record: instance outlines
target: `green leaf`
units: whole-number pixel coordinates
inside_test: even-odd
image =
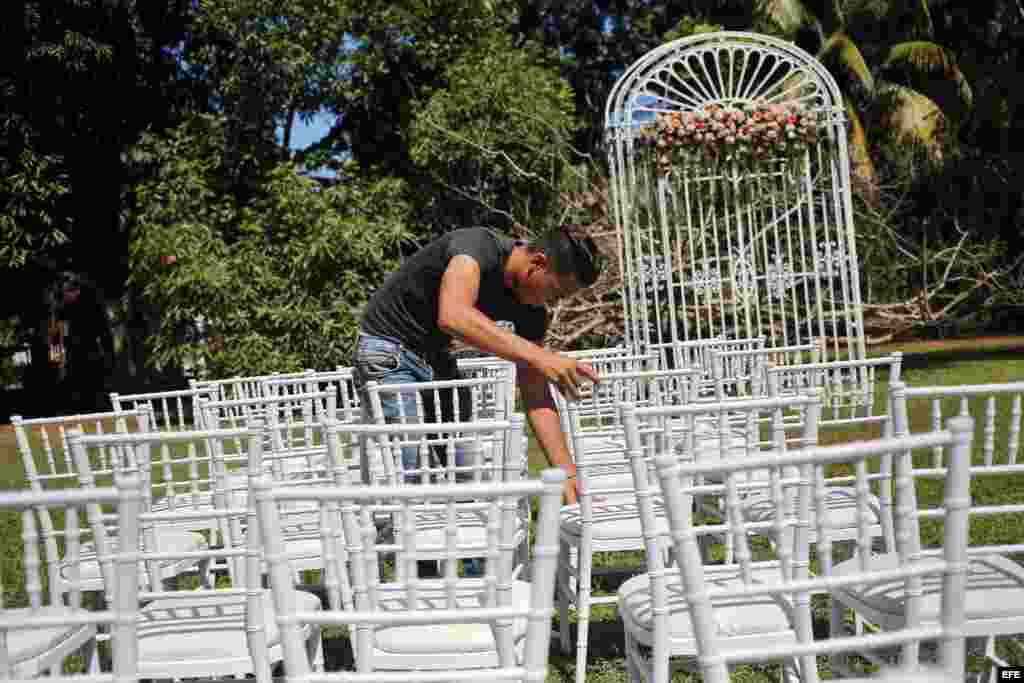
[[[812,30],[821,36],[822,30],[820,21],[808,9],[801,0],[756,0],[753,14],[755,31],[777,35],[792,41],[801,31]]]
[[[879,111],[878,122],[881,132],[891,140],[899,144],[918,145],[925,149],[934,163],[941,163],[943,159],[943,135],[946,131],[947,121],[940,107],[925,95],[905,86],[895,84],[885,83],[880,86],[878,104]]]
[[[871,156],[866,132],[857,110],[849,98],[844,98],[845,110],[851,123],[848,141],[850,156],[851,171],[854,187],[865,200],[872,204],[878,201],[878,180],[873,160]]]
[[[865,99],[870,100],[875,95],[875,84],[873,76],[857,45],[844,33],[836,33],[829,37],[817,57],[837,80],[841,90],[858,100]]]
[[[881,67],[881,73],[886,79],[912,88],[924,94],[937,103],[947,117],[958,126],[966,119],[973,107],[973,94],[969,83],[959,68],[955,57],[951,51],[935,43],[924,41],[911,41],[897,44],[891,47]]]

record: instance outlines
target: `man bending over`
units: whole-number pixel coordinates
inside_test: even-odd
[[[449,350],[452,337],[476,349],[516,363],[518,383],[526,414],[550,464],[563,468],[569,477],[565,493],[568,504],[576,503],[575,469],[547,382],[553,383],[569,398],[577,398],[581,381],[599,381],[594,368],[542,347],[548,321],[545,306],[593,284],[600,273],[601,257],[592,239],[581,234],[577,226],[565,225],[531,242],[521,242],[487,228],[457,229],[433,241],[405,261],[372,296],[363,314],[354,360],[354,379],[361,389],[369,380],[384,384],[456,379],[457,365]],[[383,405],[386,419],[399,415],[398,405]],[[496,320],[513,322],[515,334],[496,325]],[[364,410],[369,411],[369,401],[364,397]],[[416,463],[402,463],[412,469]]]

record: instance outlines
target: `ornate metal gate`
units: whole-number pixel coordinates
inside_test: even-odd
[[[841,96],[832,77],[812,56],[789,43],[768,36],[739,32],[720,32],[681,39],[655,49],[633,64],[614,86],[606,106],[606,129],[612,185],[611,192],[625,286],[624,297],[627,342],[641,345],[711,338],[737,339],[764,336],[769,347],[825,340],[824,360],[837,357],[864,358],[865,349],[851,199],[845,116]]]

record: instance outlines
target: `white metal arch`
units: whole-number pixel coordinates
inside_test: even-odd
[[[791,43],[773,37],[743,32],[717,32],[684,38],[656,48],[631,65],[612,88],[606,104],[605,117],[613,216],[616,223],[623,277],[627,342],[642,345],[713,337],[736,338],[766,336],[770,347],[823,339],[827,340],[826,357],[864,358],[865,350],[850,187],[850,171],[842,96],[833,78],[817,60]],[[710,104],[726,106],[797,103],[818,118],[818,141],[796,156],[744,159],[738,156],[713,164],[696,160],[676,160],[668,174],[658,173],[653,149],[640,144],[640,131],[658,115],[696,111]]]

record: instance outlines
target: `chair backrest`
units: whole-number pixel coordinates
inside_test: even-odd
[[[113,411],[117,413],[135,411],[148,408],[152,415],[151,429],[162,431],[185,431],[195,428],[195,400],[197,396],[208,396],[204,391],[192,389],[132,394],[121,394],[113,391],[109,395]]]
[[[144,483],[150,453],[163,443],[177,449],[190,442],[205,444],[203,449],[213,455],[214,488],[213,505],[202,509],[142,511],[136,543],[136,576],[141,566],[144,580],[137,597],[141,605],[162,599],[168,602],[146,607],[138,628],[138,640],[144,642],[148,637],[166,638],[175,634],[192,634],[203,631],[235,632],[247,638],[253,671],[261,682],[269,681],[270,667],[264,617],[266,613],[261,582],[264,553],[254,508],[229,499],[224,467],[217,460],[218,454],[230,452],[238,442],[248,461],[260,463],[264,439],[262,423],[255,422],[246,429],[100,435],[70,434],[69,440],[77,466],[82,474],[82,489],[89,490],[110,480],[117,473],[94,468],[95,453],[110,448],[118,451],[126,468],[137,467]],[[226,563],[228,579],[204,588],[178,587],[165,584],[168,564]],[[157,543],[156,530],[190,524],[218,529],[220,543],[188,548],[166,548]],[[109,522],[99,510],[90,509],[89,524],[95,536]],[[257,467],[246,471],[250,483],[264,473]],[[126,530],[120,529],[121,547],[129,542]],[[159,662],[157,666],[175,667],[175,662]],[[107,586],[107,594],[115,594],[116,588]],[[160,678],[174,675],[153,675]]]
[[[820,388],[823,392],[822,428],[834,428],[846,428],[878,424],[880,432],[873,434],[864,433],[863,437],[891,435],[891,407],[889,403],[889,389],[901,379],[902,353],[895,352],[880,357],[858,360],[803,363],[784,366],[773,366],[766,369],[769,389],[780,395],[805,392],[809,388]],[[887,385],[882,385],[880,374],[887,371]]]
[[[740,349],[710,349],[709,354],[712,370],[712,385],[706,394],[716,400],[724,400],[728,398],[755,397],[767,395],[767,382],[766,369],[775,366],[789,366],[808,361],[817,362],[821,346],[816,343],[798,345]]]
[[[558,515],[565,475],[559,470],[547,470],[539,480],[476,484],[383,487],[279,488],[264,479],[256,484],[256,501],[265,548],[277,547],[280,536],[280,511],[289,502],[312,501],[321,505],[338,532],[323,535],[324,556],[346,559],[348,564],[339,563],[330,574],[345,578],[344,597],[331,600],[332,609],[314,612],[297,610],[295,586],[287,558],[280,553],[267,555],[287,673],[297,683],[311,679],[310,658],[299,631],[306,624],[350,626],[357,672],[343,674],[346,681],[396,681],[398,674],[380,672],[374,642],[396,627],[426,625],[454,636],[485,623],[491,629],[498,657],[492,669],[430,671],[404,674],[418,680],[504,680],[543,681],[546,675],[557,558]],[[468,553],[486,557],[485,577],[459,578],[454,562],[447,562],[443,578],[419,579],[415,565],[420,557],[415,524],[406,525],[405,532],[380,541],[375,521],[381,512],[408,521],[425,512],[456,517],[470,499],[475,513],[486,521],[488,531],[485,547],[471,550],[461,547],[456,534],[441,535],[452,557]],[[540,501],[529,604],[512,604],[512,539],[516,532],[516,511],[532,498]],[[380,572],[391,555],[402,572]],[[526,622],[524,639],[516,644],[516,623]],[[515,652],[521,643],[523,653],[520,659]]]
[[[1024,552],[1019,526],[1024,507],[1016,493],[1024,482],[1024,458],[1019,457],[1023,422],[1024,382],[957,386],[907,387],[901,381],[892,387],[895,434],[904,435],[930,429],[950,416],[970,417],[975,427],[970,463],[973,504],[967,514],[973,526],[968,554],[973,557],[988,555],[1013,555]],[[951,447],[942,443],[925,452],[914,453],[914,478],[934,480],[928,483],[933,487],[949,476]],[[931,511],[929,524],[934,527],[941,518],[941,511]],[[940,552],[933,541],[926,554]]]
[[[572,358],[584,360],[588,359],[592,360],[604,357],[610,357],[634,355],[635,351],[631,347],[624,345],[617,345],[619,346],[591,349],[585,349],[562,352],[565,355]]]
[[[229,482],[225,462],[229,457],[243,462],[262,457],[262,423],[242,429],[95,435],[73,430],[69,435],[69,443],[75,462],[80,489],[108,486],[124,471],[137,471],[144,490],[166,491],[164,495],[144,497],[140,527],[140,547],[156,554],[158,530],[168,528],[206,529],[219,530],[225,545],[237,545],[243,541],[237,532],[244,524],[244,496],[236,495],[240,487]],[[175,558],[168,556],[154,559],[143,565],[145,586],[154,591],[161,590],[163,580],[172,575],[167,569]],[[172,458],[173,465],[169,474],[154,464],[156,454],[169,452],[175,454],[196,453],[199,457],[186,463],[183,458]],[[244,567],[236,559],[229,562],[230,575],[244,575]],[[100,455],[110,450],[118,454],[111,467],[102,461]],[[99,517],[94,521],[107,524],[108,534],[117,531],[105,517]],[[200,558],[181,557],[183,566],[192,566]],[[193,476],[193,467],[199,470],[199,476]],[[234,510],[234,517],[223,511]],[[236,534],[232,536],[231,521]]]
[[[0,509],[20,514],[23,545],[20,560],[21,576],[4,575],[0,591],[0,679],[23,679],[35,677],[39,672],[24,670],[25,660],[45,654],[25,645],[25,639],[40,633],[38,629],[65,626],[93,627],[106,625],[112,637],[112,669],[111,674],[80,676],[55,674],[46,680],[65,681],[88,680],[103,683],[136,680],[136,639],[138,608],[137,565],[133,547],[110,544],[102,525],[95,529],[82,528],[83,512],[103,507],[116,516],[118,525],[126,534],[137,534],[142,498],[139,477],[131,472],[118,479],[117,486],[86,490],[68,489],[57,491],[0,491]],[[48,519],[63,519],[63,528],[58,532],[68,560],[69,609],[58,609],[64,605],[60,597],[51,595],[48,606],[43,596],[44,577],[41,572],[42,558],[39,549],[40,542],[49,543],[51,537],[37,526],[36,516],[44,511]],[[99,562],[109,586],[116,589],[108,593],[104,608],[88,611],[73,608],[81,607],[81,590],[77,584],[79,551],[86,538],[95,545]],[[52,668],[59,673],[63,669],[59,662]],[[48,637],[44,635],[30,640],[35,643]],[[13,562],[4,562],[4,568],[14,566]]]
[[[488,419],[508,420],[510,406],[514,406],[514,377],[504,373],[496,373],[471,378],[422,382],[390,383],[367,382],[365,389],[374,423],[382,424],[386,422],[406,424],[420,422],[467,422]]]
[[[371,452],[375,462],[367,463],[370,475],[363,480],[376,485],[424,484],[437,482],[492,481],[524,476],[527,470],[527,441],[525,435],[525,416],[514,412],[505,420],[490,419],[467,422],[418,422],[368,425],[334,426],[328,428],[329,461],[336,466],[351,456],[352,451]]]
[[[84,429],[100,434],[112,431],[120,433],[133,429],[148,431],[151,422],[149,409],[140,409],[117,412],[28,419],[15,415],[11,418],[14,429],[16,442],[30,491],[39,493],[79,487],[79,475],[68,440],[70,433],[77,429]],[[54,535],[57,529],[47,507],[39,509],[39,522],[43,536],[49,580],[51,599],[69,587],[59,571],[61,557]],[[99,462],[109,469],[117,459],[114,449],[107,449],[97,455]],[[144,489],[146,496],[152,496],[151,491]]]
[[[658,369],[665,366],[660,365],[657,354],[652,352],[635,353],[617,355],[601,354],[595,356],[579,355],[576,359],[591,366],[600,375],[621,372]]]
[[[219,379],[201,380],[190,380],[189,384],[191,389],[198,389],[209,395],[213,400],[237,400],[262,396],[265,381],[271,379],[286,379],[303,377],[310,371],[304,370],[299,372],[283,373],[273,373],[264,375],[240,376]]]
[[[829,447],[812,447],[784,454],[697,462],[678,454],[671,440],[649,450],[634,437],[629,444],[647,542],[654,612],[656,661],[667,660],[669,597],[654,519],[654,500],[660,495],[669,521],[672,550],[683,588],[676,597],[690,613],[704,679],[716,683],[729,681],[727,666],[738,663],[800,657],[801,680],[815,682],[818,677],[816,655],[904,646],[903,662],[908,671],[918,665],[917,649],[922,641],[939,639],[943,669],[962,678],[966,667],[963,635],[966,568],[966,509],[969,499],[968,465],[972,425],[958,418],[950,421],[948,431],[905,437],[893,437]],[[892,452],[906,466],[911,448],[951,446],[944,501],[947,518],[942,561],[922,561],[915,522],[918,514],[910,467],[900,466],[897,473],[901,534],[896,545],[901,561],[898,569],[881,569],[871,563],[868,459]],[[814,641],[811,622],[810,591],[848,586],[890,585],[903,580],[908,606],[904,627],[879,634]],[[733,611],[740,600],[749,605],[781,602],[789,607],[796,645],[778,644],[768,647],[722,647],[716,610],[730,603]],[[839,576],[831,575],[831,529],[826,508],[826,467],[839,465],[853,471],[857,511],[859,569]],[[735,571],[712,570],[702,559],[699,538],[725,532],[731,535],[737,548]],[[922,625],[920,619],[921,579],[930,573],[942,577],[942,605],[939,625]],[[725,524],[698,525],[693,518],[693,498],[711,492],[724,496],[729,510]],[[774,512],[769,521],[749,521],[742,508],[742,497],[759,488],[768,492]],[[749,541],[750,534],[762,534],[772,529],[778,539],[790,538],[792,543],[776,543],[777,556],[755,559]],[[808,578],[809,530],[813,524],[817,538],[817,553],[824,576]],[[628,405],[623,407],[623,420],[633,432],[643,413]],[[651,456],[656,465],[661,486],[651,486],[645,481]],[[754,482],[749,475],[758,469],[768,469],[770,477]],[[710,485],[700,482],[718,478],[722,483]],[[739,622],[742,612],[724,618]]]
[[[760,337],[733,339],[727,339],[720,337],[677,342],[664,342],[648,344],[644,350],[658,354],[658,367],[665,368],[691,367],[700,368],[704,374],[704,379],[711,381],[712,375],[711,351],[734,351],[763,348],[765,344],[765,337]]]
[[[689,401],[696,387],[699,371],[687,368],[671,370],[639,370],[603,374],[597,385],[585,384],[578,400],[570,401],[558,390],[553,392],[571,453],[577,466],[585,466],[589,461],[605,459],[624,455],[625,441],[618,407],[626,401],[639,405],[682,404]],[[589,472],[580,471],[580,488],[585,491]]]
[[[657,489],[652,456],[660,452],[672,452],[684,460],[700,463],[747,461],[780,456],[792,451],[818,445],[817,416],[820,412],[820,396],[814,392],[807,395],[777,398],[730,400],[714,403],[694,403],[674,406],[646,407],[630,406],[634,421],[633,431],[624,423],[627,445],[637,499],[654,495]],[[805,412],[807,419],[795,427],[786,427],[783,417],[785,412],[799,408]],[[748,468],[743,471],[750,479],[749,485],[755,487],[770,476],[771,471]],[[637,453],[643,454],[647,461],[645,470],[638,471]],[[698,511],[704,519],[703,499],[698,495]],[[732,554],[732,541],[728,542],[727,556]]]
[[[338,366],[334,370],[320,371],[311,371],[313,379],[321,389],[328,384],[335,386],[338,393],[336,404],[336,419],[343,422],[357,422],[363,420],[360,395],[355,383],[352,367]]]
[[[508,415],[515,411],[515,402],[516,398],[515,389],[517,381],[517,368],[516,363],[492,356],[486,357],[457,358],[458,377],[462,379],[493,378],[498,381],[489,393],[484,389],[485,393],[482,398],[485,405],[497,405],[497,401],[503,401],[505,405],[504,409],[497,409],[494,413]]]
[[[269,389],[259,397],[224,401],[211,401],[200,399],[198,403],[203,429],[241,429],[256,419],[264,424],[264,447],[274,455],[273,462],[289,470],[317,470],[317,459],[326,454],[326,446],[322,438],[324,422],[336,414],[336,392],[332,385],[325,389],[311,392],[270,394]]]

